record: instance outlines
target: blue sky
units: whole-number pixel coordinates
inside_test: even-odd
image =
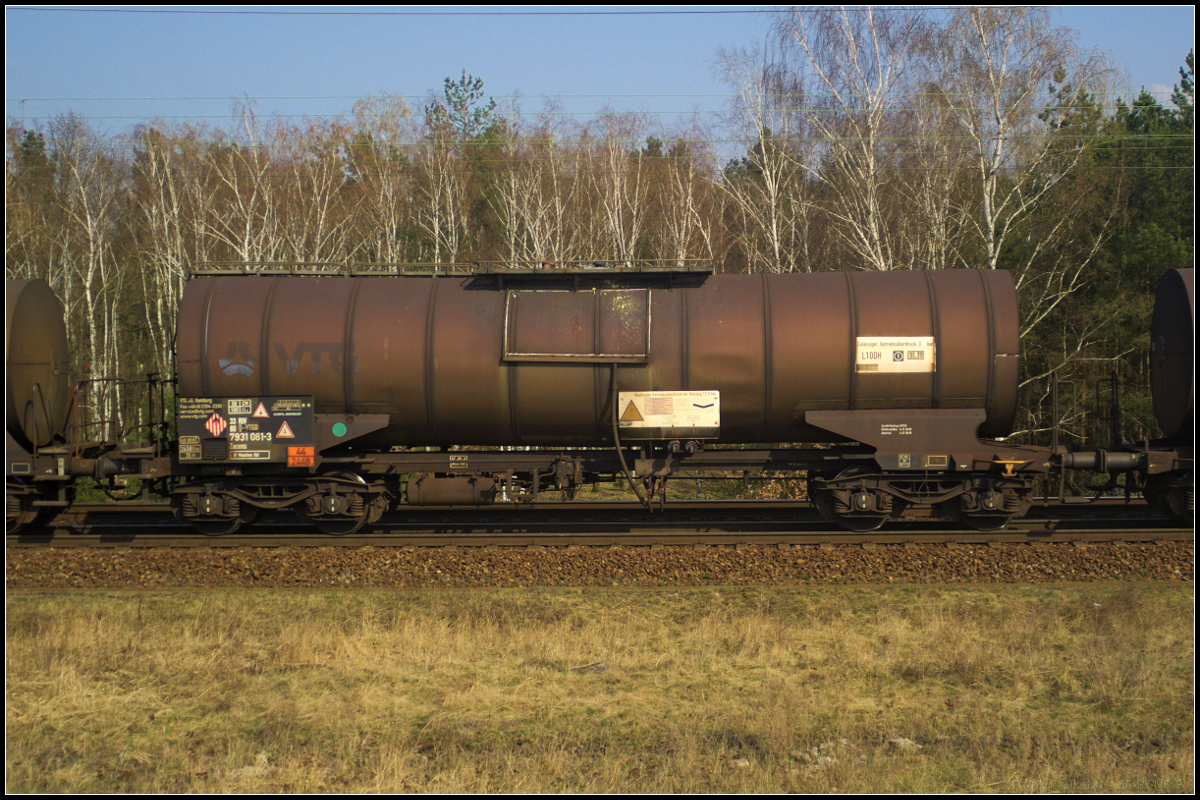
[[[259,115],[294,114],[314,117],[348,113],[356,97],[384,92],[405,95],[414,106],[448,76],[459,76],[463,69],[484,79],[486,92],[499,99],[520,92],[524,111],[538,111],[543,94],[560,98],[565,109],[587,119],[603,106],[661,114],[670,121],[679,113],[724,111],[729,90],[714,69],[718,50],[762,43],[772,23],[772,14],[578,14],[578,9],[506,7],[507,12],[566,10],[570,14],[462,16],[368,15],[369,7],[323,7],[360,14],[318,15],[127,13],[37,10],[6,9],[6,117],[28,125],[71,110],[91,118],[94,127],[111,134],[127,133],[135,122],[154,117],[189,117],[221,125],[228,123],[232,98],[251,97]],[[1080,46],[1104,49],[1129,80],[1133,97],[1142,86],[1168,94],[1189,49],[1194,47],[1194,6],[1117,8],[1075,7],[1054,12],[1057,24],[1078,30]],[[393,12],[491,10],[486,8],[407,7],[393,7]],[[601,11],[640,11],[644,9],[612,6],[586,9]],[[209,7],[250,12],[256,7]],[[699,7],[648,7],[676,11]]]

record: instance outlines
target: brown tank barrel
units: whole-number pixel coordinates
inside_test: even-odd
[[[1191,437],[1194,433],[1194,387],[1195,371],[1194,348],[1194,269],[1169,270],[1161,280],[1158,288],[1151,326],[1151,385],[1156,417],[1165,435],[1169,437]]]
[[[63,433],[69,411],[71,393],[68,345],[62,305],[47,284],[41,280],[6,280],[6,367],[7,389],[6,430],[21,446],[28,447],[35,442],[39,446],[49,445],[56,434]]]
[[[720,391],[720,441],[730,443],[827,441],[830,435],[805,423],[805,411],[832,409],[979,408],[988,412],[981,436],[1010,434],[1017,403],[1019,337],[1016,294],[1011,276],[1001,271],[947,270],[927,272],[719,275],[682,289],[595,280],[590,287],[466,276],[277,277],[267,276],[205,276],[190,281],[182,298],[178,330],[179,390],[182,396],[313,395],[317,412],[389,414],[391,423],[375,440],[389,445],[600,445],[611,441],[611,371],[615,362],[620,391]],[[863,361],[891,346],[887,363]]]

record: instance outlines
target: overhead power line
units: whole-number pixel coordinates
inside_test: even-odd
[[[819,162],[793,156],[761,162],[739,157],[730,158],[711,153],[645,156],[638,166],[616,167],[608,154],[548,156],[521,154],[505,159],[483,158],[456,158],[431,168],[423,158],[404,168],[389,162],[387,158],[353,157],[353,147],[345,149],[333,147],[323,155],[331,158],[326,165],[337,171],[354,166],[376,176],[424,173],[430,169],[447,172],[462,177],[496,177],[515,172],[522,174],[533,172],[562,175],[650,175],[665,165],[686,164],[696,175],[722,173],[730,166],[782,174],[815,174],[829,169]],[[186,149],[223,175],[276,181],[280,177],[271,171],[278,167],[314,167],[326,160],[299,153],[296,158],[247,160],[247,154],[276,149],[269,146],[239,146],[231,154],[229,143],[218,145],[227,152],[214,158],[205,158],[212,144],[183,147],[169,144],[156,152],[154,162],[162,164],[179,163],[180,151]],[[909,158],[936,162],[942,160],[937,155],[919,151],[892,151],[879,166],[880,175],[896,172],[915,173],[973,172],[978,169],[978,155],[973,151],[956,151],[950,164],[904,163]],[[1107,165],[1090,165],[1089,170],[1103,172],[1132,170],[1175,171],[1194,171],[1194,165]],[[135,149],[133,144],[124,146],[98,146],[92,151],[125,152]],[[625,150],[615,155],[622,161],[634,159],[637,153]],[[1146,153],[1148,148],[1130,148],[1129,152]]]
[[[75,112],[67,112],[74,118],[80,120],[142,120],[149,123],[161,120],[201,120],[218,119],[243,120],[242,114],[227,113],[199,114],[195,113],[142,115],[136,114],[82,114]],[[271,112],[253,116],[264,123],[279,119],[306,119],[312,122],[342,122],[353,121],[357,116],[353,113],[295,113]],[[729,114],[733,112],[697,109],[693,110],[674,109],[670,110],[644,110],[615,112],[620,115],[643,116],[683,116]],[[500,117],[507,120],[516,117],[596,117],[598,122],[602,112],[563,112],[524,111],[520,112],[507,112]],[[909,108],[891,109],[890,113],[898,114],[931,111],[955,112],[976,111],[983,112],[987,110],[970,107],[958,108]],[[1056,108],[1033,107],[1013,110],[1071,112],[1072,107]],[[782,110],[762,111],[766,124],[771,122],[770,115],[797,114],[801,113]],[[843,109],[829,108],[806,109],[804,113],[844,113]],[[37,114],[28,114],[24,115],[37,119]],[[56,114],[47,116],[66,116]]]
[[[157,9],[135,8],[125,9],[74,7],[8,7],[8,11],[73,12],[143,14],[222,15],[245,16],[282,16],[405,17],[417,17],[578,16],[660,16],[705,15],[766,14],[777,13],[786,10],[787,6],[750,9],[680,9],[658,10],[614,10],[610,11],[590,10],[555,11],[548,10],[464,11],[427,11],[405,10],[383,11],[378,10],[346,11],[218,9]]]
[[[483,142],[453,139],[442,144],[443,148],[491,149],[496,148],[528,148],[532,146],[583,146],[587,148],[604,148],[614,143],[621,147],[641,148],[650,139],[658,139],[661,146],[720,144],[771,145],[781,149],[789,145],[877,142],[885,143],[945,144],[978,142],[978,137],[966,136],[878,136],[873,137],[781,136],[765,140],[752,137],[675,137],[665,133],[648,132],[643,136],[631,137],[584,139],[532,136]],[[1005,137],[1008,142],[1031,142],[1060,140],[1064,146],[1074,142],[1108,142],[1131,149],[1174,149],[1193,148],[1194,133],[1089,133],[1051,132],[1047,133],[1010,133]],[[163,143],[174,148],[221,146],[232,146],[247,150],[288,150],[308,145],[355,146],[355,138],[333,138],[313,136],[288,137],[280,142],[247,143],[235,138],[199,140],[195,142],[169,137],[170,130],[163,132]],[[432,139],[371,137],[373,145],[397,148],[414,148],[432,144]],[[96,149],[123,150],[140,146],[142,139],[112,139],[102,144],[88,145]],[[270,136],[270,131],[263,131],[264,138]],[[1153,144],[1140,145],[1150,139]]]
[[[5,97],[7,103],[30,102],[71,102],[214,101],[317,100],[379,100],[390,98],[402,101],[410,98],[423,102],[428,99],[428,92],[382,92],[376,95],[245,95],[145,96]],[[737,98],[747,96],[744,91],[708,93],[599,93],[513,94],[499,95],[500,99],[528,100],[533,99],[552,100],[575,99],[626,98],[636,99],[651,98],[689,99]],[[938,91],[938,97],[973,97],[994,98],[993,92],[960,92]],[[782,100],[787,98],[813,96],[798,93],[762,92],[759,96]],[[1088,97],[1126,97],[1130,92],[1112,91],[1108,92],[1088,92]],[[928,97],[931,92],[891,92],[889,97]],[[1176,93],[1177,89],[1144,90],[1148,94],[1168,97]],[[1002,94],[1028,94],[1022,90],[1013,90]]]
[[[8,7],[6,11],[114,13],[137,14],[233,15],[238,16],[337,16],[451,17],[614,16],[744,15],[748,14],[807,13],[818,10],[780,6],[757,8],[724,9],[600,10],[504,10],[417,11],[412,10],[378,11],[249,10],[219,9],[158,9],[134,8],[126,9],[75,7]],[[958,10],[971,6],[894,6],[883,9],[876,6],[847,6],[848,9],[871,9],[877,13],[882,10],[891,11],[937,11]]]

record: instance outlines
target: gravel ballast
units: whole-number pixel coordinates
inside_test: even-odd
[[[291,547],[219,549],[187,548],[6,548],[6,584],[8,588],[309,587],[456,587],[767,584],[960,583],[1041,583],[1103,581],[1194,581],[1194,542],[1171,543],[890,545],[761,545],[566,547]]]

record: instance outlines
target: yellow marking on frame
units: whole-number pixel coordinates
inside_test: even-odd
[[[1015,477],[1014,465],[1019,465],[1023,466],[1032,463],[1032,461],[1024,460],[1004,460],[994,459],[993,463],[1000,465],[1004,465],[1004,470],[1001,474],[1005,477]]]

